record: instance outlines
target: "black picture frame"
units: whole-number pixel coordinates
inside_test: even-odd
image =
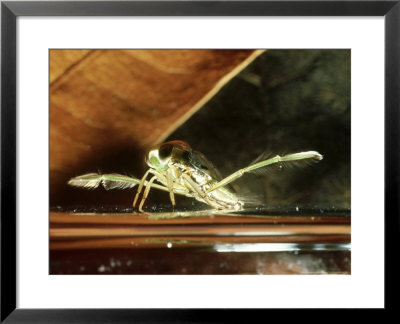
[[[385,309],[393,309],[396,305],[394,296],[398,281],[398,276],[389,264],[398,253],[392,240],[399,234],[399,152],[400,64],[400,0],[393,1],[122,1],[81,1],[2,1],[1,6],[1,322],[10,323],[76,323],[99,322],[103,323],[150,322],[167,322],[182,323],[205,322],[236,322],[238,310],[187,310],[101,309],[20,309],[16,308],[16,143],[16,39],[17,35],[16,20],[18,16],[384,16],[385,22]],[[247,315],[252,317],[265,315],[252,313]],[[246,310],[250,312],[262,312],[263,310]]]

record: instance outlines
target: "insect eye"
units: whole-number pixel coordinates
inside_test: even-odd
[[[161,159],[165,159],[171,156],[172,150],[173,149],[173,145],[171,144],[164,144],[160,146],[159,151],[159,156]]]

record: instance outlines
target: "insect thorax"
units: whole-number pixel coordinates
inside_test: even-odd
[[[243,206],[243,204],[238,198],[235,193],[225,186],[208,193],[207,190],[217,183],[219,179],[215,179],[204,170],[200,170],[191,166],[176,162],[172,163],[172,168],[178,170],[179,174],[179,183],[187,187],[192,194],[194,198],[213,207],[218,209],[241,210]],[[186,174],[196,184],[198,189],[200,189],[202,196],[184,181],[183,174]]]

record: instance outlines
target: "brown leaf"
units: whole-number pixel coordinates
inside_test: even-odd
[[[263,51],[245,50],[50,50],[50,174],[51,194],[57,187],[65,185],[67,179],[95,159],[106,156],[109,150],[119,146],[129,147],[142,158],[142,153],[155,144],[162,141],[210,99],[221,87],[259,55]]]

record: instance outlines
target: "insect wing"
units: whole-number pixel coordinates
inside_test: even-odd
[[[217,181],[220,181],[222,178],[222,176],[216,167],[207,159],[203,153],[195,151],[192,151],[192,153],[189,160],[192,167],[211,176],[211,177]]]

